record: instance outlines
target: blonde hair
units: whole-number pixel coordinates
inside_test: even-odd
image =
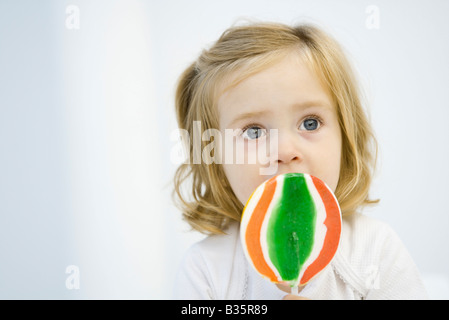
[[[218,88],[232,75],[239,71],[239,75],[230,85],[235,85],[244,79],[274,63],[293,50],[303,56],[328,90],[337,109],[339,122],[342,134],[342,155],[339,182],[335,194],[340,204],[343,215],[349,215],[361,206],[377,202],[369,200],[368,193],[377,156],[377,143],[361,102],[359,89],[351,67],[338,43],[319,28],[311,25],[300,25],[293,27],[275,23],[260,23],[244,26],[232,27],[225,31],[211,48],[203,51],[199,58],[182,73],[177,86],[175,103],[178,125],[193,137],[193,121],[200,121],[203,129],[218,128],[218,113],[216,105],[219,93]],[[209,164],[193,164],[194,145],[189,144],[190,161],[180,165],[175,174],[173,195],[176,203],[182,211],[184,218],[194,229],[207,234],[223,233],[230,221],[239,221],[244,206],[237,198],[233,192],[221,166],[215,163]],[[183,185],[188,186],[187,190],[183,189]]]

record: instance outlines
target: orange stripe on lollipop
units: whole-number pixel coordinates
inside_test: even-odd
[[[245,238],[248,252],[254,265],[258,272],[264,275],[274,282],[277,282],[277,278],[272,269],[268,265],[264,257],[260,241],[261,237],[261,228],[265,215],[274,195],[276,188],[276,179],[273,179],[265,184],[263,193],[261,196],[259,201],[252,214],[246,230]]]
[[[341,230],[341,214],[337,202],[326,186],[319,180],[312,176],[311,177],[313,182],[324,204],[326,213],[326,218],[323,224],[327,227],[327,231],[322,249],[319,255],[311,265],[306,269],[300,282],[300,284],[305,284],[314,276],[322,270],[332,259],[337,249],[339,242]]]

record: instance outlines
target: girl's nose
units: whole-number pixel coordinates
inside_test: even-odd
[[[299,143],[299,138],[296,133],[292,132],[282,132],[279,129],[278,136],[278,150],[277,163],[281,164],[300,163],[303,158],[301,151]]]

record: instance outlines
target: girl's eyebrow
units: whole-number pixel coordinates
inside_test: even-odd
[[[310,100],[312,101],[307,101],[299,103],[294,104],[293,107],[296,109],[306,109],[314,107],[322,107],[330,109],[332,109],[332,105],[331,105],[327,102],[323,100]]]
[[[235,125],[236,123],[249,119],[259,118],[268,114],[272,113],[271,111],[267,110],[263,111],[260,111],[248,112],[240,114],[230,122],[229,126]]]

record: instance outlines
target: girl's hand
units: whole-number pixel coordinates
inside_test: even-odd
[[[287,294],[287,295],[283,297],[283,300],[311,300],[311,299],[304,297],[292,294]],[[290,287],[289,287],[285,284],[284,284],[279,283],[275,285],[281,290],[287,293],[290,293]],[[299,293],[301,291],[303,287],[299,287],[298,290]]]

